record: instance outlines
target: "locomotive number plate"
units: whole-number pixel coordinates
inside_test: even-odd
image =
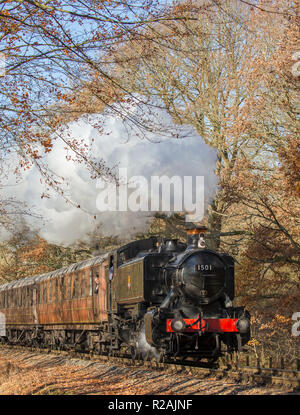
[[[195,270],[198,271],[211,271],[213,268],[211,264],[207,265],[203,264],[196,264],[195,266]]]

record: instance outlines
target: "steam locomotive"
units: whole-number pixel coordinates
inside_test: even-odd
[[[187,230],[187,244],[173,240],[154,237],[130,243],[106,254],[48,273],[16,281],[0,286],[0,311],[6,318],[6,332],[1,341],[64,348],[78,348],[104,354],[131,354],[132,358],[149,358],[151,352],[158,360],[169,359],[186,359],[215,361],[222,353],[224,344],[229,351],[240,351],[250,338],[250,316],[244,307],[233,307],[234,289],[234,261],[231,256],[207,249],[204,240],[205,228],[193,226]]]

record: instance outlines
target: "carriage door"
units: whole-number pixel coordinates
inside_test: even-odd
[[[32,300],[33,314],[33,318],[34,324],[38,324],[37,306],[37,288],[35,287],[33,287],[33,295]]]

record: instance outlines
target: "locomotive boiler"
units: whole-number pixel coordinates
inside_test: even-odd
[[[234,307],[232,302],[234,298],[234,261],[231,256],[207,249],[205,245],[205,228],[192,225],[187,231],[187,243],[156,237],[132,242],[113,251],[48,273],[18,280],[0,286],[0,312],[6,316],[6,335],[1,341],[65,349],[74,348],[104,354],[130,355],[134,358],[148,358],[151,351],[158,360],[171,359],[216,360],[225,348],[230,351],[240,351],[250,338],[250,316],[244,307]]]

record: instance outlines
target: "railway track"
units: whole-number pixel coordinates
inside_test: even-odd
[[[154,359],[148,360],[133,360],[128,356],[113,356],[93,354],[81,351],[52,349],[46,348],[27,346],[0,344],[0,349],[5,351],[5,348],[14,349],[21,351],[34,351],[34,352],[67,356],[71,358],[77,358],[130,367],[134,368],[138,367],[142,367],[154,370],[163,371],[172,374],[187,374],[199,379],[213,377],[219,380],[221,379],[241,383],[249,383],[257,385],[281,385],[285,387],[296,389],[300,389],[300,370],[287,369],[272,367],[261,367],[260,365],[246,366],[239,366],[238,361],[225,359],[215,367],[203,367],[203,365],[188,361],[182,361],[178,362],[174,361],[158,362]]]

